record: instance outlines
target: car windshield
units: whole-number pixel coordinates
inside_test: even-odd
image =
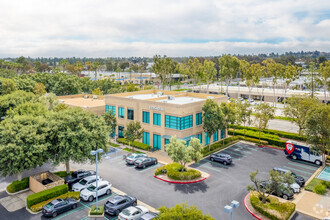
[[[77,173],[73,172],[75,173],[72,173],[72,177],[77,178]]]
[[[53,207],[55,205],[51,202],[49,202],[46,206],[45,204],[46,209],[47,207],[48,209]]]
[[[113,206],[115,205],[116,204],[110,201],[108,201],[105,203]]]
[[[78,182],[82,185],[86,185],[87,181],[84,179],[83,179]]]
[[[87,189],[90,191],[95,191],[96,187],[92,185],[90,185]]]
[[[131,215],[131,211],[130,213],[129,209],[124,209],[122,212],[124,215],[129,216]]]
[[[134,155],[131,155],[126,158],[133,159],[136,157]]]

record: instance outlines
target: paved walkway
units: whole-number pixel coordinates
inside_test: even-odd
[[[29,195],[33,194],[33,192],[29,190],[30,191],[23,192],[18,194],[5,197],[0,199],[0,203],[7,211],[12,212],[16,211],[25,207],[26,205],[26,199]]]

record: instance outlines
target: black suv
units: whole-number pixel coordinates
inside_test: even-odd
[[[96,175],[96,172],[95,171],[91,171],[77,170],[79,171],[74,171],[71,176],[68,176],[64,178],[65,182],[69,187],[69,189],[72,189],[72,185],[75,183],[88,176],[95,175]]]
[[[291,174],[294,178],[296,183],[301,187],[303,187],[305,183],[305,179],[303,177],[299,176],[296,175],[296,174],[289,170],[281,168],[276,167],[274,168],[273,169],[273,170],[280,173],[280,174],[284,174],[290,172],[291,172]]]
[[[276,191],[271,194],[279,197],[281,197],[286,200],[289,200],[293,198],[294,194],[291,190],[285,189],[280,188],[276,193]],[[260,184],[260,185],[263,189],[268,183],[267,181],[261,181]]]
[[[230,164],[232,163],[232,159],[230,155],[221,153],[217,153],[215,154],[211,154],[210,159],[212,161],[217,161],[223,163],[225,165]]]
[[[136,206],[137,204],[137,199],[134,197],[125,195],[125,196],[118,195],[108,200],[104,206],[104,208],[105,212],[111,215],[119,215],[120,212],[124,209],[131,206]]]

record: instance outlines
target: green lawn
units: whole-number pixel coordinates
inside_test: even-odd
[[[128,148],[124,148],[123,150],[130,152],[139,153],[143,154],[143,152],[137,151],[133,151],[132,149]]]
[[[120,146],[120,145],[114,143],[110,143],[110,147],[111,146],[116,148]]]

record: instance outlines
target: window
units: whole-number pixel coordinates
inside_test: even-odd
[[[128,109],[127,112],[127,119],[132,120],[134,120],[134,110],[132,109]]]
[[[124,127],[122,126],[118,126],[118,136],[119,138],[123,138],[124,137],[123,130],[124,132]]]
[[[161,126],[161,114],[154,113],[153,116],[153,124],[159,126]]]
[[[145,123],[149,124],[150,122],[150,113],[148,112],[143,111],[143,123]]]
[[[208,135],[206,131],[205,133],[205,145],[208,145],[210,142],[210,138],[206,135]]]
[[[143,132],[143,143],[149,145],[150,145],[150,133],[146,132]]]
[[[193,126],[193,119],[192,115],[190,115],[183,117],[178,117],[167,115],[165,115],[165,127],[174,129],[179,130],[183,130],[189,128]]]
[[[225,138],[225,130],[221,130],[221,139]]]
[[[120,118],[124,118],[124,110],[125,112],[124,108],[120,107],[118,107],[118,117]]]
[[[216,131],[213,135],[213,142],[215,142],[219,140],[218,131]]]
[[[160,150],[161,148],[161,136],[156,134],[154,134],[153,137],[153,146],[154,150]]]
[[[202,113],[197,113],[196,116],[196,126],[199,125],[203,124],[202,123]]]
[[[200,140],[200,143],[202,143],[202,133],[196,135],[199,140]]]
[[[169,144],[170,143],[170,139],[165,139],[165,145]]]
[[[108,113],[112,112],[115,116],[116,114],[116,107],[114,106],[106,105],[106,112]]]

